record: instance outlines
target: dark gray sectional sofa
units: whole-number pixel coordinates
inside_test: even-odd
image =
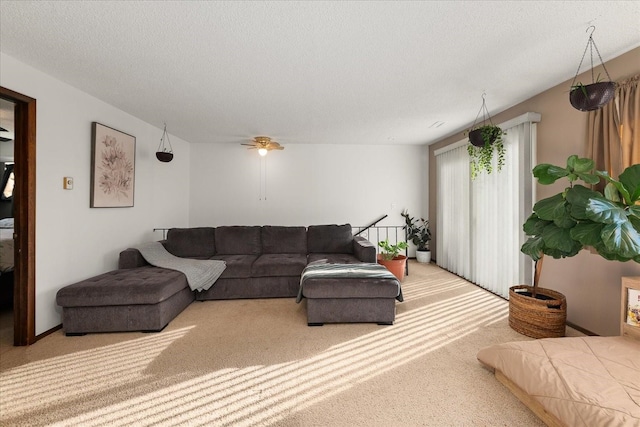
[[[376,247],[361,236],[353,236],[351,225],[340,225],[313,225],[308,227],[278,226],[231,226],[172,229],[168,232],[166,240],[162,242],[168,252],[178,257],[222,260],[226,262],[226,269],[212,287],[195,295],[196,300],[208,300],[250,298],[295,297],[298,291],[301,273],[309,262],[325,259],[329,262],[347,264],[366,262],[376,263]],[[119,268],[134,268],[148,265],[137,249],[127,249],[120,254]]]
[[[252,298],[297,297],[301,274],[308,263],[323,259],[332,264],[376,263],[376,247],[361,236],[353,236],[351,225],[340,225],[282,226],[233,226],[182,228],[171,229],[162,243],[169,253],[182,258],[224,260],[227,267],[211,288],[205,291],[191,291],[182,273],[149,265],[137,249],[130,248],[120,252],[119,269],[64,287],[58,291],[57,302],[63,309],[63,327],[67,335],[79,335],[92,332],[133,331],[156,331],[162,329],[194,300],[210,300]]]

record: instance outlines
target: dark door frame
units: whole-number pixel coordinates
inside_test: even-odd
[[[14,286],[14,345],[23,346],[32,344],[36,341],[35,330],[35,236],[36,180],[36,100],[27,96],[0,86],[0,97],[15,103],[14,170],[15,177],[14,198],[14,213],[15,223],[14,228],[15,250]]]

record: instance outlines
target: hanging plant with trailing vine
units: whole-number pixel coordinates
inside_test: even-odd
[[[466,147],[470,158],[471,178],[475,179],[479,173],[484,171],[489,174],[493,171],[493,162],[494,150],[497,160],[497,170],[500,171],[504,164],[505,158],[505,150],[503,138],[505,134],[500,127],[493,125],[484,125],[470,132],[469,133],[470,144]]]
[[[470,170],[471,178],[475,179],[483,170],[489,174],[493,171],[493,157],[495,152],[497,159],[497,170],[500,171],[504,164],[505,158],[505,150],[503,136],[506,134],[500,127],[493,124],[486,105],[484,92],[482,98],[482,105],[468,133],[469,143],[467,150],[470,157]],[[483,116],[481,124],[476,126],[481,112]]]

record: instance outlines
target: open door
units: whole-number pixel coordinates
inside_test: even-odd
[[[14,208],[14,243],[15,247],[14,288],[14,345],[20,346],[33,344],[36,340],[35,331],[35,210],[36,133],[36,100],[0,86],[0,97],[15,103],[14,171],[15,183],[13,198]]]

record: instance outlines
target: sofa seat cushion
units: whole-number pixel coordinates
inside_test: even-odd
[[[305,227],[299,226],[262,226],[262,253],[269,254],[307,254],[307,232]]]
[[[350,224],[342,225],[315,225],[309,226],[307,231],[308,253],[344,253],[349,254],[353,253],[353,241],[352,228]]]
[[[252,277],[252,265],[258,257],[258,255],[216,255],[210,259],[225,261],[226,267],[220,278],[248,278]]]
[[[308,257],[308,263],[326,260],[326,262],[334,264],[348,264],[363,263],[355,256],[350,254],[328,253],[311,253]]]
[[[216,255],[258,255],[262,252],[261,241],[261,226],[222,226],[216,228],[215,233]]]
[[[169,230],[166,241],[164,245],[168,252],[178,257],[202,259],[208,259],[216,253],[215,240],[215,229],[211,227],[197,227],[195,228],[173,228]]]
[[[284,277],[289,276],[300,276],[303,270],[307,265],[307,258],[306,254],[263,254],[254,262],[251,271],[253,277],[276,277],[280,276]]]
[[[178,271],[149,266],[111,271],[64,287],[57,292],[56,301],[59,306],[64,307],[109,306],[155,304],[164,301],[188,286],[185,275]]]

